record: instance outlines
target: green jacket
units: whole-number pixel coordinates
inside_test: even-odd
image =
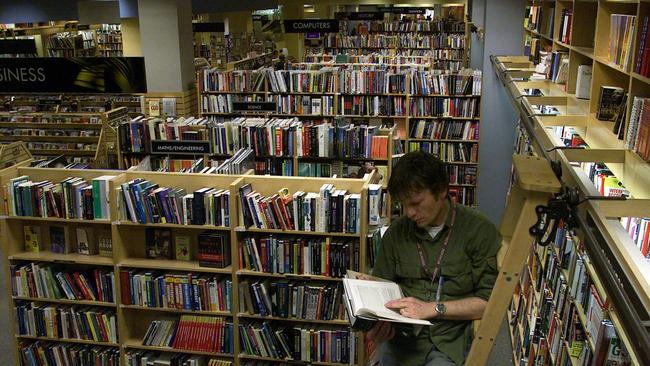
[[[440,274],[445,277],[440,300],[445,301],[474,297],[488,300],[497,276],[496,256],[501,244],[501,238],[495,226],[476,210],[460,205],[456,205],[456,220],[442,264]],[[428,273],[432,273],[444,240],[449,230],[451,210],[444,227],[433,240],[427,231],[420,229],[406,217],[401,217],[392,223],[382,239],[379,254],[372,273],[376,276],[399,283],[405,297],[413,297],[426,301],[434,301],[438,285],[438,279],[433,283],[422,267],[416,244],[419,240],[426,254]],[[400,356],[399,364],[406,366],[423,365],[427,354],[433,345],[459,365],[463,364],[472,342],[472,321],[433,320],[433,325],[418,331],[411,326],[394,324],[395,336],[389,343],[395,354]]]

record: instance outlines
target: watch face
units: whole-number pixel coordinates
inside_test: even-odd
[[[444,304],[443,303],[439,303],[437,304],[436,305],[436,311],[441,314],[444,314],[446,310],[446,308]]]

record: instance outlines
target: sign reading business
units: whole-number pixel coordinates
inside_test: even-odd
[[[299,19],[295,20],[284,20],[284,27],[285,33],[306,33],[317,32],[326,33],[328,32],[335,33],[339,32],[339,21],[334,19]]]
[[[151,140],[151,150],[153,154],[166,154],[185,155],[208,154],[210,153],[210,143],[206,141],[176,140]]]
[[[205,33],[214,33],[225,32],[225,22],[205,22],[203,23],[192,23],[193,32],[198,33],[204,32]]]
[[[385,13],[402,14],[419,14],[423,15],[426,14],[426,10],[429,8],[415,7],[379,7],[377,11]]]
[[[276,112],[277,106],[275,102],[232,102],[233,110],[238,111],[266,112]]]
[[[95,57],[73,58],[0,58],[0,91],[5,92],[59,93],[147,93],[144,59],[143,57],[125,57],[105,58]]]

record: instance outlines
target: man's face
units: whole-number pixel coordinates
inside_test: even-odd
[[[415,191],[401,201],[404,212],[407,217],[416,223],[419,228],[426,228],[434,225],[435,220],[441,213],[444,203],[445,191],[434,195],[427,189],[423,189]]]

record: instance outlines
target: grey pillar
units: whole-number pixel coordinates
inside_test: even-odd
[[[194,77],[193,55],[192,20],[191,2],[186,0],[138,0],[139,27],[142,53],[145,58],[145,64],[147,80],[147,88],[149,92],[180,92],[188,90],[195,84]]]
[[[500,221],[505,205],[506,194],[509,181],[517,116],[505,92],[492,68],[490,55],[520,55],[523,38],[523,21],[525,6],[525,0],[477,0],[473,4],[477,12],[481,7],[481,3],[485,4],[485,15],[484,19],[485,37],[483,44],[483,56],[482,60],[483,80],[479,153],[480,168],[479,172],[477,197],[479,209],[486,214],[491,221],[497,225]]]

